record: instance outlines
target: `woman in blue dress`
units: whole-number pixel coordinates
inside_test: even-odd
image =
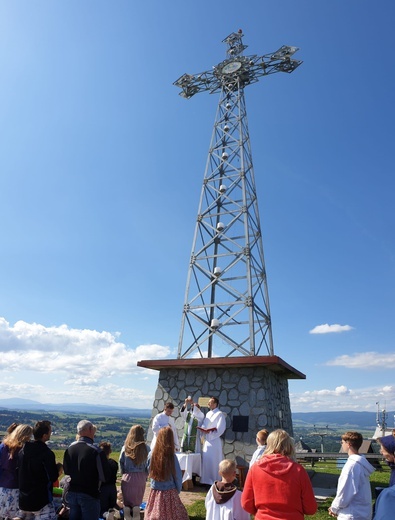
[[[182,485],[182,475],[179,463],[175,453],[175,445],[172,427],[163,427],[158,434],[156,444],[149,457],[149,475],[151,479],[151,490],[147,502],[144,518],[147,520],[161,520],[165,519],[178,520],[189,520],[187,512],[179,497]]]
[[[126,438],[125,443],[121,451],[119,462],[122,474],[121,487],[123,498],[124,510],[130,517],[130,511],[133,511],[133,518],[139,518],[140,512],[140,505],[143,500],[148,473],[148,456],[150,449],[147,445],[144,438],[144,428],[140,425],[133,425]]]

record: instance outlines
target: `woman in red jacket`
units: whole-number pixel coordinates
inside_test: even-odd
[[[305,515],[313,515],[317,510],[317,505],[309,477],[305,469],[294,460],[295,451],[293,439],[283,430],[276,430],[267,437],[267,446],[262,458],[255,463],[248,472],[241,500],[242,507],[251,514],[255,515],[255,520],[303,520]]]

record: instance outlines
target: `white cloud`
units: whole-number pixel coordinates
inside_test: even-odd
[[[317,395],[327,395],[334,396],[345,395],[349,395],[350,391],[346,386],[342,385],[342,386],[337,387],[333,390],[327,390],[325,389],[316,391]]]
[[[135,408],[151,408],[153,401],[153,394],[144,390],[116,385],[111,383],[101,385],[99,389],[100,394],[98,400],[98,387],[88,385],[78,387],[78,391],[72,386],[53,389],[47,386],[30,384],[22,384],[0,383],[0,394],[2,398],[13,397],[18,397],[35,400],[45,403],[80,403],[82,402],[100,404],[116,405]]]
[[[119,333],[82,329],[73,329],[65,325],[48,327],[44,325],[19,321],[12,326],[4,318],[0,318],[0,370],[2,374],[0,386],[0,397],[19,397],[52,403],[81,402],[147,408],[152,407],[158,371],[137,367],[137,360],[167,358],[173,354],[170,347],[157,344],[144,344],[131,348],[122,342]],[[380,387],[354,390],[342,384],[334,388],[324,388],[302,393],[290,393],[292,411],[321,410],[374,410],[376,401],[384,400],[388,409],[395,409],[395,388],[389,380]],[[369,352],[337,357],[325,364],[353,368],[395,368],[395,353],[387,354]]]
[[[310,334],[321,334],[336,333],[353,330],[353,329],[354,328],[349,325],[331,324],[333,325],[325,324],[321,324],[323,325],[318,325],[309,331]]]
[[[101,402],[105,399],[112,404],[118,397],[120,401],[136,399],[138,395],[146,401],[148,397],[140,390],[131,389],[148,378],[156,376],[158,372],[137,367],[137,361],[145,359],[164,359],[172,353],[170,347],[156,344],[144,344],[132,349],[120,341],[120,334],[112,332],[70,328],[66,325],[48,327],[44,325],[19,321],[12,326],[5,319],[0,317],[0,369],[10,376],[2,395],[24,397],[38,399],[30,395],[43,395],[47,402],[60,402],[63,397],[69,402],[81,402],[81,398],[90,398],[91,402]],[[26,382],[39,381],[42,385],[16,385],[13,380],[20,380],[22,372]],[[57,387],[56,398],[49,400],[52,387]],[[42,379],[50,386],[43,389]],[[126,383],[130,382],[130,386],[120,383],[121,378]],[[63,385],[70,389],[66,392]],[[141,403],[136,407],[142,407]],[[150,400],[152,405],[152,394]]]
[[[192,356],[193,359],[197,359],[206,358],[208,357],[208,350],[201,350],[200,352],[198,351],[195,352]],[[221,356],[220,355],[214,352],[212,354],[212,358],[216,358]]]
[[[389,385],[354,389],[350,389],[344,385],[331,389],[319,389],[300,393],[290,392],[291,407],[293,412],[320,411],[341,411],[345,410],[356,411],[376,411],[376,401],[385,400],[387,409],[395,409],[395,386]]]
[[[391,369],[395,368],[395,352],[389,353],[367,352],[355,353],[351,355],[345,355],[339,356],[332,360],[326,362],[325,364],[331,366],[339,366],[348,368],[372,370],[373,369]]]
[[[33,396],[39,393],[43,393],[45,390],[44,386],[38,384],[22,383],[14,384],[10,382],[0,382],[0,394],[2,398],[18,396],[18,397],[23,396],[25,399],[25,396]],[[35,400],[35,397],[30,397],[31,399]]]

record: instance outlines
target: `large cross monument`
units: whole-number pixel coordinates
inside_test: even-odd
[[[243,34],[240,29],[223,40],[227,47],[226,59],[208,71],[197,74],[184,74],[173,84],[181,89],[181,96],[188,99],[200,92],[219,93],[219,100],[201,193],[188,271],[182,316],[177,359],[139,361],[138,366],[160,370],[158,385],[153,406],[153,416],[163,410],[164,403],[169,400],[180,406],[189,394],[196,401],[201,397],[218,397],[220,409],[227,414],[227,429],[224,435],[224,457],[248,460],[256,448],[255,439],[256,432],[261,429],[285,428],[292,436],[292,422],[287,379],[304,379],[305,376],[274,354],[269,301],[260,221],[244,93],[245,87],[258,81],[260,77],[280,72],[292,73],[302,62],[291,58],[298,48],[285,46],[272,53],[261,56],[243,54],[247,46],[242,43]],[[176,410],[173,415],[181,437],[184,423]]]

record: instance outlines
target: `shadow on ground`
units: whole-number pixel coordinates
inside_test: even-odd
[[[318,501],[325,501],[328,497],[335,496],[336,492],[337,484],[339,476],[330,473],[316,472],[313,470],[308,470],[308,472],[314,491],[315,496]]]

